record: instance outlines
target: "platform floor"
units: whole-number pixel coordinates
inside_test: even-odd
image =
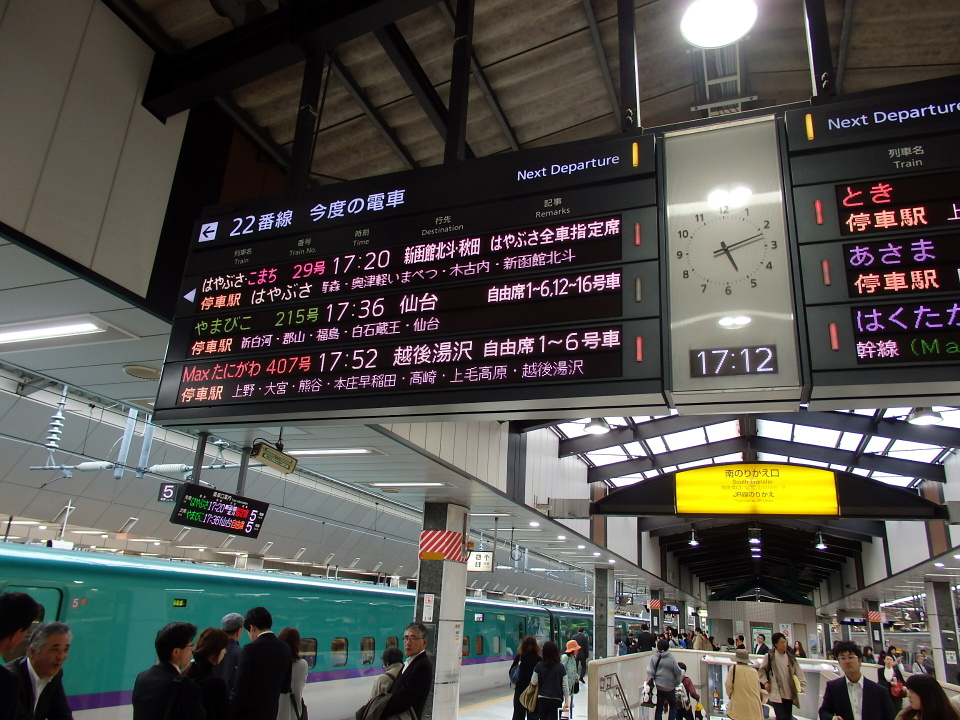
[[[458,720],[511,720],[513,711],[513,693],[511,687],[507,693],[503,687],[490,690],[460,695]],[[585,693],[581,692],[574,700],[574,708],[572,720],[587,720],[587,706]],[[578,704],[581,695],[584,699]]]

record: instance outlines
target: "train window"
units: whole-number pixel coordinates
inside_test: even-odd
[[[331,667],[342,667],[346,665],[348,653],[348,642],[346,638],[342,637],[338,637],[333,639],[331,643]]]
[[[399,647],[399,642],[397,636],[391,636],[386,638],[385,644],[385,648],[395,647]]]
[[[501,642],[501,638],[498,634],[493,637],[493,655],[500,655],[502,651]]]
[[[300,657],[306,661],[308,669],[312,669],[316,666],[318,643],[316,638],[301,638],[300,647]]]
[[[362,665],[373,664],[375,657],[375,641],[373,637],[362,637],[360,647]]]
[[[466,657],[470,655],[470,640],[469,636],[464,636],[462,643],[462,656]]]
[[[474,655],[482,656],[484,652],[484,645],[483,638],[480,634],[475,637],[475,642]]]

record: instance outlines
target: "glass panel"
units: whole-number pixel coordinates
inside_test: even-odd
[[[462,644],[462,656],[466,657],[470,655],[470,641],[469,636],[464,636]]]
[[[331,646],[331,667],[342,667],[346,665],[348,653],[348,640],[342,637],[332,639]]]
[[[306,661],[308,669],[312,669],[316,666],[317,656],[318,642],[316,638],[301,638],[300,647],[300,657]]]
[[[361,658],[361,664],[364,665],[373,664],[375,657],[375,641],[373,637],[362,637],[360,646]]]

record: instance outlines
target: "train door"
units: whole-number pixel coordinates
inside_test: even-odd
[[[35,623],[47,622],[60,619],[63,596],[62,591],[58,588],[11,585],[3,586],[3,592],[22,592],[28,594],[41,606]],[[23,642],[8,653],[3,655],[3,662],[7,663],[26,654],[27,637]]]

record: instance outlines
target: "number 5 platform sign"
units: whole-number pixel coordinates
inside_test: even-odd
[[[180,484],[175,507],[170,518],[171,523],[257,539],[269,505],[266,503],[191,483]]]

